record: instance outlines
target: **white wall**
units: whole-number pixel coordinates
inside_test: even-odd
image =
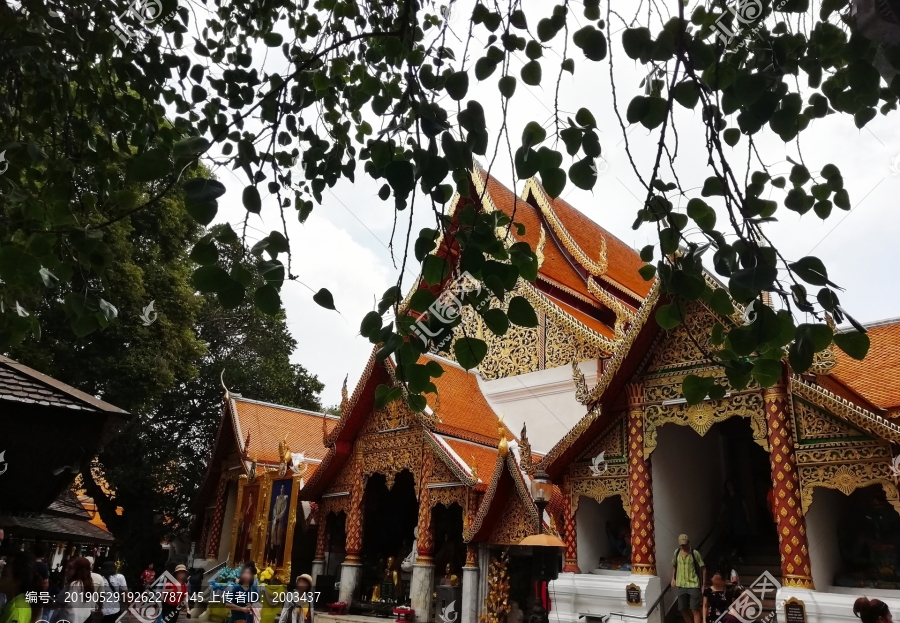
[[[813,501],[806,516],[806,524],[814,585],[819,590],[828,590],[833,586],[834,576],[840,570],[841,562],[837,534],[844,495],[840,491],[824,488],[815,488]]]
[[[606,499],[600,504],[593,499],[581,496],[575,516],[578,554],[578,565],[583,573],[588,573],[597,567],[600,557],[608,558],[613,554],[606,533],[606,521],[612,521],[614,527],[622,522],[627,522],[628,518],[623,509],[621,497],[617,495]]]
[[[721,508],[722,483],[724,479],[722,440],[714,427],[702,437],[689,427],[666,423],[657,430],[657,446],[650,456],[653,482],[657,571],[663,582],[668,583],[672,575],[671,558],[678,546],[677,541],[679,534],[686,533],[691,539],[693,547],[699,549],[700,542],[715,525]],[[711,545],[712,537],[706,545]]]
[[[218,554],[218,562],[226,561],[232,548],[232,530],[237,500],[237,484],[234,482],[229,482],[227,492],[226,504],[224,514],[223,525]]]
[[[519,436],[523,423],[527,423],[528,436],[533,452],[546,453],[586,414],[586,408],[575,399],[575,384],[572,378],[572,366],[561,366],[521,375],[488,381],[479,378],[480,389],[495,412],[504,416],[504,422],[515,435]],[[595,359],[578,364],[589,386],[596,384],[598,364]]]

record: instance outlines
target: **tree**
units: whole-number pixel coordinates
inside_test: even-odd
[[[216,181],[181,180],[200,160],[241,170],[248,180],[241,199],[249,215],[261,212],[265,191],[283,217],[305,221],[326,188],[359,172],[384,181],[379,195],[399,212],[426,205],[436,223],[415,236],[415,257],[431,287],[465,270],[488,286],[483,297],[467,296],[465,302],[493,315],[489,327],[529,323],[534,314],[527,304],[507,300],[516,280],[536,278],[536,257],[526,243],[510,244],[499,230],[524,227],[502,215],[483,213],[469,194],[467,176],[475,156],[509,159],[519,179],[538,174],[549,195],[558,197],[568,183],[590,190],[600,149],[594,112],[585,107],[568,117],[558,99],[561,76],[626,55],[645,66],[648,78],[618,114],[624,141],[627,121],[659,134],[653,169],[633,171],[646,192],[634,225],[656,227],[660,243],[644,250],[646,279],[658,278],[668,301],[656,316],[663,328],[681,323],[686,301],[702,299],[723,314],[773,293],[781,309],[756,304],[747,325],[718,326],[712,337],[732,388],[776,382],[784,356],[798,373],[808,369],[815,353],[834,343],[853,357],[864,357],[869,347],[864,328],[846,314],[824,264],[815,256],[796,259],[771,246],[767,232],[779,207],[828,219],[834,207],[851,208],[838,166],[797,160],[788,180],[771,174],[753,138],[766,128],[788,142],[799,138],[812,120],[833,113],[847,115],[858,127],[896,108],[900,80],[882,81],[900,68],[898,47],[869,39],[849,11],[849,0],[824,0],[816,13],[807,0],[773,0],[647,3],[627,19],[634,2],[587,0],[577,6],[563,0],[547,14],[516,0],[503,5],[476,0],[464,32],[449,33],[447,17],[456,4],[429,1],[281,0],[184,7],[171,0],[148,0],[130,11],[122,1],[114,12],[84,0],[58,5],[26,0],[22,9],[0,4],[5,81],[0,79],[0,135],[9,136],[0,237],[0,294],[11,310],[48,285],[44,268],[66,281],[78,270],[101,271],[105,260],[97,252],[110,225],[135,212],[154,212],[163,198],[183,191],[191,214],[203,225],[213,221],[224,187]],[[226,272],[215,252],[234,235],[230,228],[198,243],[207,262],[194,272],[193,285],[232,309],[249,296],[266,313],[277,313],[283,279],[291,279],[288,232],[272,232]],[[425,369],[414,362],[428,345],[412,337],[414,323],[432,302],[424,293],[403,306],[400,280],[361,323],[361,333],[380,346],[379,359],[396,353],[402,388],[379,390],[379,402],[404,397],[412,409],[422,410],[440,368]],[[701,110],[709,176],[699,193],[680,186],[674,141],[675,105]],[[556,88],[551,123],[532,121],[515,137],[505,119],[519,83]],[[488,129],[483,103],[467,96],[471,80],[496,80],[504,123]],[[482,341],[466,337],[453,345],[460,364],[476,366],[486,350]],[[684,387],[689,402],[725,393],[725,388],[695,377]],[[127,192],[109,167],[125,167],[129,179],[151,185],[146,199]],[[10,311],[0,333],[8,342],[22,339],[26,321]],[[703,280],[701,256],[711,249],[713,270],[729,282],[726,291]],[[852,321],[856,330],[834,335],[823,314]],[[454,190],[470,202],[451,219],[446,212]],[[278,71],[265,67],[258,43],[284,64]],[[747,145],[747,158],[730,159],[723,145]],[[83,309],[66,308],[73,326],[85,328]],[[322,289],[313,298],[333,310],[332,294]],[[246,273],[263,275],[266,282],[250,287]],[[292,179],[291,165],[301,162],[304,180]],[[563,51],[561,64],[544,53],[549,47]],[[460,250],[453,262],[441,240]],[[383,315],[392,307],[396,320],[385,325]],[[813,321],[797,324],[797,313],[809,314]],[[762,198],[772,188],[778,200]]]
[[[248,300],[232,310],[223,310],[215,296],[195,294],[191,281],[191,250],[205,233],[187,212],[181,198],[165,198],[154,212],[137,212],[108,226],[104,236],[110,257],[102,276],[91,279],[81,275],[45,294],[31,309],[42,315],[43,335],[26,338],[8,351],[13,358],[129,411],[135,417],[95,460],[82,464],[81,483],[97,504],[102,519],[122,544],[122,555],[130,572],[137,574],[148,562],[158,559],[162,538],[186,531],[190,520],[190,503],[203,476],[221,416],[223,394],[220,375],[230,383],[231,388],[258,399],[311,409],[321,408],[318,396],[324,386],[301,366],[288,360],[297,345],[288,331],[283,314],[265,315]],[[119,315],[117,309],[94,312],[108,323],[104,330],[80,335],[70,329],[64,306],[57,304],[59,299],[85,301],[99,291],[129,309],[146,309],[152,299],[156,310],[144,313],[144,321],[135,313]],[[249,252],[235,240],[222,250],[235,258]]]

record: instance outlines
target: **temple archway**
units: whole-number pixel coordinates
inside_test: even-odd
[[[381,474],[374,474],[368,477],[364,494],[365,505],[363,519],[363,545],[362,560],[363,564],[360,596],[364,602],[370,600],[375,587],[380,585],[385,577],[390,562],[390,572],[396,572],[401,578],[401,595],[395,596],[398,601],[405,601],[409,592],[409,578],[404,578],[400,568],[401,562],[411,552],[414,532],[418,522],[418,504],[413,473],[404,469],[393,478],[392,486],[388,488],[385,476]]]

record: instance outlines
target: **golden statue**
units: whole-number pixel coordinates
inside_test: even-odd
[[[381,601],[382,597],[382,586],[386,584],[393,584],[393,595],[388,597],[396,600],[402,598],[402,592],[400,582],[400,577],[398,572],[395,568],[395,558],[391,555],[387,560],[382,581],[376,584],[372,591],[371,602]]]
[[[441,582],[442,585],[455,587],[459,585],[459,580],[457,575],[453,574],[452,569],[451,563],[447,563],[445,570],[445,575]]]
[[[288,465],[291,463],[291,452],[289,447],[285,436],[283,440],[279,442],[278,447],[278,452],[280,457],[283,464]]]

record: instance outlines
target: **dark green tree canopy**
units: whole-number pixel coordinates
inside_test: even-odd
[[[773,364],[785,358],[800,372],[833,341],[851,356],[864,357],[869,345],[863,328],[846,314],[823,262],[772,247],[767,232],[781,209],[825,218],[853,206],[837,164],[796,161],[788,178],[772,175],[754,137],[767,130],[787,141],[800,140],[810,121],[831,114],[846,115],[858,127],[897,108],[900,52],[883,30],[850,15],[849,0],[787,0],[652,2],[585,0],[579,3],[474,2],[459,33],[449,30],[447,16],[463,7],[426,0],[275,0],[176,4],[175,0],[55,4],[26,0],[21,7],[0,3],[0,134],[9,167],[0,180],[0,295],[7,311],[0,315],[0,340],[11,345],[38,328],[42,316],[31,314],[43,292],[91,275],[101,281],[115,255],[111,227],[131,214],[155,214],[166,197],[183,194],[189,213],[203,226],[214,221],[224,185],[195,177],[198,161],[242,172],[246,180],[241,199],[248,215],[259,213],[267,197],[284,219],[306,220],[327,188],[363,173],[383,183],[379,196],[400,212],[428,209],[435,223],[412,237],[423,280],[433,286],[466,271],[489,287],[465,301],[491,315],[489,327],[528,323],[533,312],[507,299],[517,280],[536,277],[536,257],[528,245],[508,245],[502,231],[523,226],[504,216],[484,213],[469,194],[468,175],[475,157],[507,160],[519,180],[536,175],[553,198],[570,185],[593,189],[600,146],[595,112],[586,106],[569,115],[559,99],[560,78],[592,63],[638,62],[648,73],[640,88],[618,84],[613,97],[624,141],[630,125],[639,124],[659,138],[655,161],[648,170],[633,170],[645,192],[633,226],[656,228],[659,243],[643,250],[645,279],[658,278],[669,301],[656,318],[667,329],[683,321],[684,301],[703,299],[721,313],[760,301],[746,323],[718,327],[713,338],[732,387],[741,388],[753,377],[764,385],[774,383]],[[286,231],[274,231],[239,258],[225,259],[220,249],[239,235],[227,224],[204,236],[194,249],[193,287],[232,309],[249,299],[265,313],[278,313],[282,283],[291,275],[292,250]],[[381,399],[405,398],[413,409],[423,409],[436,371],[415,368],[416,355],[430,345],[409,337],[426,300],[400,307],[406,288],[399,281],[361,323],[361,334],[380,346],[379,358],[396,354],[404,388]],[[676,160],[675,107],[695,109],[703,120],[708,176],[701,189],[682,188]],[[77,286],[63,308],[76,334],[103,328],[116,301]],[[505,122],[519,83],[542,85],[555,113],[547,124],[534,119],[519,136]],[[453,347],[464,366],[476,366],[486,350],[482,341],[467,337]],[[497,99],[490,102],[469,97],[473,81],[497,81]],[[833,334],[824,314],[854,323],[856,331]],[[728,284],[721,289],[703,279],[701,259]],[[485,107],[499,107],[505,123],[488,128]],[[456,191],[468,204],[450,219],[448,202]],[[504,278],[488,283],[490,261],[505,264]],[[318,291],[315,301],[333,310],[336,304],[328,290]],[[447,241],[459,248],[460,262],[447,263]],[[778,308],[761,305],[763,292],[772,293]],[[747,147],[739,159],[725,147]],[[386,324],[382,316],[393,307],[395,320]],[[709,394],[724,393],[725,387],[703,387]]]

